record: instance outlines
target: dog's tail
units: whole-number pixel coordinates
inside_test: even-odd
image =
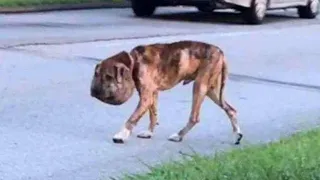
[[[228,69],[227,67],[225,55],[224,55],[222,51],[220,55],[219,61],[222,61],[221,72],[221,79],[219,95],[220,105],[221,103],[222,107],[225,107],[225,102],[223,96],[223,94],[225,86],[228,73]]]

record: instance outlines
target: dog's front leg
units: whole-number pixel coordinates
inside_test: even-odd
[[[152,104],[149,109],[149,117],[150,121],[149,125],[148,130],[143,131],[138,134],[137,137],[140,138],[144,138],[148,139],[152,137],[154,133],[154,129],[157,124],[158,124],[157,115],[158,114],[157,111],[158,96],[158,92],[155,91],[153,94],[153,100]]]
[[[118,133],[114,135],[113,140],[114,143],[124,143],[124,141],[128,139],[131,133],[133,128],[138,122],[141,118],[146,112],[149,109],[153,102],[152,94],[154,94],[150,91],[144,91],[138,94],[140,94],[140,99],[138,104],[134,112],[129,118],[126,122],[124,126]]]

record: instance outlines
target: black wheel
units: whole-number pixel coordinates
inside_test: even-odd
[[[195,7],[199,10],[197,11],[209,13],[214,11],[215,8],[211,6],[197,6]]]
[[[242,12],[243,16],[243,18],[247,23],[252,24],[260,24],[262,23],[266,13],[267,7],[267,0],[252,0],[251,7],[246,9]]]
[[[312,19],[316,17],[319,12],[319,0],[309,0],[307,5],[306,6],[302,6],[298,7],[298,14],[300,18]]]
[[[144,17],[151,16],[154,12],[156,8],[155,4],[150,0],[131,0],[131,3],[132,9],[135,15],[139,17]]]

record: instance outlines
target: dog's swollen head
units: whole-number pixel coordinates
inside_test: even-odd
[[[104,60],[100,63],[95,66],[93,78],[91,84],[91,88],[90,90],[91,96],[105,103],[112,105],[120,105],[126,102],[133,94],[134,89],[135,85],[132,76],[132,65],[133,63],[128,53],[123,51],[115,55]]]

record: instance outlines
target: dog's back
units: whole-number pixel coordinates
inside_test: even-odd
[[[203,42],[186,40],[170,43],[158,43],[146,45],[141,45],[134,48],[131,53],[136,51],[141,58],[136,58],[140,64],[146,64],[149,69],[149,72],[154,72],[150,74],[156,82],[160,89],[168,89],[172,87],[183,80],[185,85],[193,80],[194,80],[197,75],[200,66],[202,67],[214,62],[220,58],[218,57],[222,52],[219,48],[211,44],[205,43]]]

